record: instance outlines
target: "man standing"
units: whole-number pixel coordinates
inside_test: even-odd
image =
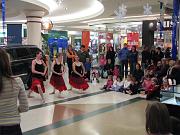
[[[79,57],[79,61],[83,63],[84,65],[86,61],[87,60],[85,59],[90,57],[88,52],[85,50],[85,46],[83,45],[82,44],[80,49],[77,53],[78,57]]]
[[[128,73],[128,61],[129,51],[127,47],[127,45],[128,44],[124,43],[124,47],[118,52],[118,57],[120,61],[122,66],[121,67],[121,74],[123,78],[124,76],[124,67],[125,69],[125,77],[127,77]]]

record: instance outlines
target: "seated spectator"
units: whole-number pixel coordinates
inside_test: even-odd
[[[160,93],[160,85],[159,87],[158,82],[156,78],[152,78],[151,81],[152,82],[151,85],[147,91],[146,90],[147,94],[146,98],[147,100],[158,99],[159,101]]]
[[[111,90],[115,91],[119,91],[123,86],[124,82],[119,78],[121,77],[118,77],[114,76],[113,83]]]
[[[171,90],[171,86],[169,85],[168,80],[165,79],[165,81],[164,79],[161,87],[161,90],[166,91],[170,91]]]
[[[156,73],[155,74],[158,79],[158,81],[161,85],[163,82],[163,77],[165,77],[167,73],[169,66],[166,62],[167,62],[167,59],[162,59],[162,64],[160,68],[160,70],[156,71]]]
[[[132,82],[130,86],[130,89],[125,92],[129,94],[132,95],[139,93],[138,92],[139,85],[135,78],[133,76],[132,78]]]
[[[146,110],[146,129],[147,135],[171,135],[170,118],[169,113],[167,108],[164,104],[157,102],[151,102],[147,105]]]
[[[170,118],[171,124],[171,131],[173,135],[180,135],[180,119],[179,119],[175,117],[171,116]]]
[[[120,88],[120,91],[125,93],[128,94],[127,91],[131,90],[130,89],[130,87],[132,83],[132,76],[131,75],[127,75],[127,77],[124,82],[124,84],[122,88],[121,90]]]
[[[148,90],[149,91],[152,87],[152,83],[151,79],[149,75],[146,75],[144,78],[142,85],[142,87],[146,92],[146,94]]]
[[[136,68],[133,74],[133,78],[134,76],[136,80],[139,84],[141,82],[144,75],[144,73],[142,69],[141,70],[141,66],[138,62],[136,65]]]
[[[113,75],[114,66],[113,65],[111,62],[111,59],[108,59],[107,64],[105,66],[105,70],[107,71],[108,75]]]
[[[176,85],[179,85],[180,83],[180,60],[178,60],[175,65],[174,65],[169,73],[169,78],[171,79],[175,79],[176,83]]]
[[[97,67],[92,67],[91,74],[91,82],[99,83],[99,79],[100,75],[98,70]]]
[[[102,90],[110,90],[113,84],[113,78],[111,74],[110,76],[109,74],[108,79],[104,86],[102,86],[104,87],[100,89]]]
[[[118,77],[120,72],[119,71],[119,67],[116,65],[114,68],[113,75],[117,77],[116,78]]]

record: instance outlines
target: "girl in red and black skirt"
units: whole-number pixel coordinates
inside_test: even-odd
[[[64,80],[62,76],[65,72],[65,67],[63,63],[62,56],[62,54],[58,54],[56,59],[53,61],[52,66],[52,75],[50,80],[50,84],[52,85],[54,89],[52,93],[49,94],[55,94],[55,90],[58,90],[60,95],[61,93],[61,92],[67,90]],[[58,96],[60,97],[62,96]]]
[[[69,82],[71,86],[77,89],[84,91],[87,89],[88,89],[89,85],[88,84],[85,80],[84,77],[85,69],[83,65],[83,63],[79,62],[79,57],[77,56],[75,56],[75,62],[73,64],[73,71],[70,77]]]
[[[32,82],[31,89],[28,95],[28,97],[32,97],[30,95],[33,91],[40,94],[40,95],[42,99],[42,103],[46,103],[45,102],[44,98],[43,93],[45,93],[45,88],[43,82],[44,78],[45,80],[45,75],[47,70],[47,66],[46,65],[42,59],[42,52],[38,51],[36,54],[36,58],[32,61]]]

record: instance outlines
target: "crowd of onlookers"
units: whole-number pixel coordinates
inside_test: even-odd
[[[155,49],[153,47],[150,51],[146,46],[141,53],[137,51],[135,46],[132,47],[131,50],[128,49],[127,44],[124,44],[124,47],[116,52],[113,51],[113,47],[109,47],[106,54],[102,54],[99,59],[100,75],[103,78],[107,78],[107,82],[102,89],[105,90],[113,90],[121,92],[132,95],[139,93],[147,94],[147,99],[160,99],[160,90],[171,90],[174,85],[178,85],[180,82],[180,77],[177,75],[180,71],[180,60],[175,61],[171,57],[170,49],[168,47],[165,52],[162,52],[160,46]],[[141,55],[141,60],[140,58]]]

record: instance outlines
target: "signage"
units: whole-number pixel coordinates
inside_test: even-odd
[[[22,24],[7,24],[7,44],[22,44]]]
[[[127,33],[127,40],[128,48],[131,48],[133,46],[139,47],[139,33]]]

